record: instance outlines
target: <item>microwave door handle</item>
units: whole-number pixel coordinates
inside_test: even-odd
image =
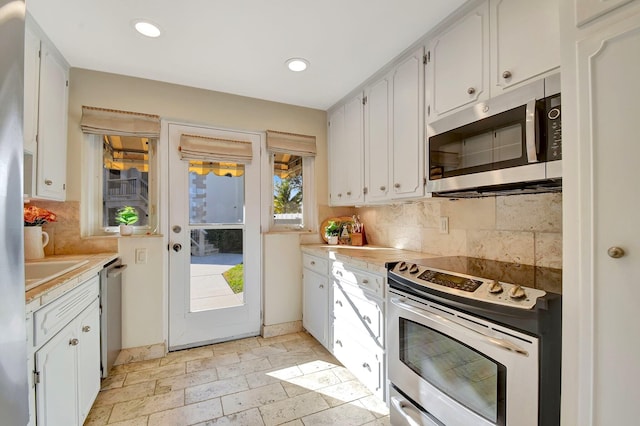
[[[429,312],[404,302],[399,298],[391,298],[391,303],[399,307],[399,308],[407,310],[428,320],[436,323],[445,324],[450,323],[460,327],[465,330],[472,332],[472,333],[465,332],[465,334],[476,338],[480,337],[481,340],[503,349],[529,357],[528,351],[507,340],[486,334],[465,325],[457,321],[451,319],[445,318],[440,315]]]
[[[538,162],[537,152],[538,152],[536,141],[536,100],[532,100],[526,103],[525,135],[526,141],[525,140],[527,156],[527,162],[532,163]]]

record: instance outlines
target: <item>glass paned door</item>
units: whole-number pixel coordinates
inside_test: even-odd
[[[170,152],[169,156],[170,170],[169,263],[170,267],[169,298],[169,348],[175,349],[258,334],[260,329],[260,254],[259,209],[259,158],[260,135],[174,124],[169,124]],[[190,161],[180,159],[178,147],[181,134],[196,134],[204,136],[252,142],[255,160],[250,164]]]

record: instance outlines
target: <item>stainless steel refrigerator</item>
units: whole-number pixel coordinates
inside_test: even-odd
[[[23,0],[0,0],[0,425],[25,425],[28,421],[28,393],[27,377],[24,274],[22,193],[23,143],[23,121],[25,4]]]

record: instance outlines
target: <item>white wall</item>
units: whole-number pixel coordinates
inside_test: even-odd
[[[119,238],[118,250],[123,263],[127,265],[127,269],[123,273],[122,300],[123,298],[122,313],[123,328],[122,333],[123,347],[128,348],[149,345],[163,342],[166,331],[165,309],[163,285],[163,250],[164,246],[162,237],[143,237],[134,236]],[[135,249],[147,250],[147,264],[135,264]]]
[[[264,251],[263,255],[264,263],[264,303],[265,307],[263,324],[266,326],[302,320],[302,265],[298,234],[275,233],[264,235]]]
[[[326,153],[326,113],[323,111],[147,80],[73,68],[70,75],[67,189],[67,200],[83,202],[81,192],[83,153],[84,140],[79,124],[83,105],[155,114],[167,119],[233,129],[255,131],[277,130],[317,136],[316,185],[317,204],[325,204],[328,199]],[[125,288],[123,297],[124,347],[134,347],[163,342],[167,339],[166,262],[161,261],[166,252],[167,236],[160,238],[137,237],[130,239],[121,239],[120,250],[125,262],[131,265],[125,276]],[[301,318],[299,303],[280,303],[282,299],[275,297],[265,297],[265,312],[278,312],[274,318]],[[299,268],[299,254],[294,258],[279,258],[276,269]],[[147,265],[134,265],[135,248],[145,247],[149,250]],[[263,285],[267,291],[282,285],[281,277],[269,274]],[[286,240],[292,245],[285,248],[290,252],[298,247],[298,236]],[[300,276],[289,282],[289,291],[284,297],[291,294],[291,287],[301,286]],[[264,252],[272,252],[278,250],[270,247],[271,239],[265,238]],[[279,306],[272,307],[268,305],[273,302]],[[168,234],[167,230],[161,230],[164,234]]]

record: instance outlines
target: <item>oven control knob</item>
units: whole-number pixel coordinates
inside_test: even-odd
[[[406,262],[403,261],[398,264],[398,270],[399,272],[403,272],[407,270],[408,268],[408,264],[407,266]]]
[[[526,294],[524,289],[519,285],[515,285],[514,287],[509,290],[509,296],[513,299],[521,299],[526,297]]]
[[[409,269],[409,273],[412,274],[417,274],[419,271],[418,265],[412,264]]]
[[[492,280],[490,284],[489,285],[489,290],[488,288],[489,293],[496,294],[502,293],[503,292],[503,288],[501,284],[496,280]]]

